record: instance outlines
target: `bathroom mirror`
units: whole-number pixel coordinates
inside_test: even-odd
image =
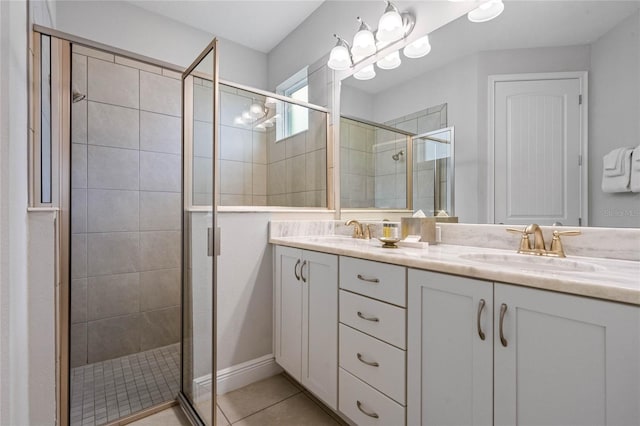
[[[576,205],[561,223],[574,226],[640,227],[640,193],[604,193],[601,188],[603,156],[615,148],[637,146],[640,142],[640,1],[520,1],[505,3],[505,11],[493,21],[472,24],[465,15],[429,34],[432,51],[420,59],[409,59],[401,54],[402,64],[394,70],[375,69],[377,76],[371,80],[361,81],[349,76],[340,83],[340,113],[343,117],[395,127],[401,121],[399,129],[415,134],[450,126],[455,127],[455,182],[451,187],[452,202],[455,196],[455,212],[462,223],[537,223],[553,224],[568,204]],[[575,105],[577,115],[564,117],[576,121],[577,147],[569,148],[556,123],[548,121],[545,136],[529,135],[527,150],[520,149],[518,161],[513,160],[516,150],[497,141],[501,127],[489,126],[490,119],[499,120],[489,102],[496,101],[503,80],[513,82],[523,75],[528,79],[576,79],[577,85],[576,96],[565,96],[559,106]],[[350,207],[344,193],[351,194],[350,181],[343,178],[341,184],[342,209]],[[516,197],[509,189],[517,179],[529,183],[528,189]],[[527,111],[544,111],[544,105],[522,104],[518,111],[525,117],[532,118]],[[412,203],[418,205],[417,189],[422,183],[414,171]],[[505,220],[496,212],[502,206],[513,214]],[[352,142],[341,137],[341,155]],[[526,173],[540,173],[544,179],[526,179]],[[352,156],[358,151],[350,151],[349,164],[358,163]],[[422,113],[426,116],[408,121]]]

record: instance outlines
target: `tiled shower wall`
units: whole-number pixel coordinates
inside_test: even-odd
[[[72,105],[72,228],[71,255],[71,367],[113,358],[170,344],[179,341],[181,189],[181,84],[179,74],[153,66],[74,45],[72,63],[72,90],[87,95],[85,99]]]
[[[375,126],[344,118],[340,119],[340,151],[341,173],[341,206],[348,208],[365,208],[374,206],[375,200],[375,179],[374,158]]]

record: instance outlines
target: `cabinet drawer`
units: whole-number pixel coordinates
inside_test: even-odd
[[[338,327],[340,332],[339,343],[339,365],[368,384],[401,404],[405,404],[405,373],[406,369],[405,358],[405,351],[401,350],[342,324]]]
[[[361,294],[380,300],[404,307],[406,306],[406,268],[400,266],[392,265],[371,261],[340,256],[340,287]]]
[[[402,308],[361,296],[342,290],[340,292],[340,322],[343,323],[402,349],[406,349],[406,339],[405,326],[406,310]]]
[[[371,387],[341,368],[339,370],[339,410],[357,425],[362,426],[370,425],[381,426],[396,425],[400,426],[405,424],[405,408]]]

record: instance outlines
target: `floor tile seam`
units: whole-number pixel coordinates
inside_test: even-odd
[[[245,416],[237,420],[233,423],[229,423],[231,424],[235,424],[247,418],[257,414],[268,409],[286,401],[287,400],[296,396],[303,392],[302,391],[296,388],[296,392],[293,394],[269,405],[264,407],[261,409],[255,412]],[[223,413],[224,415],[224,410]]]
[[[336,425],[340,425],[340,422],[336,419],[337,415],[330,410],[331,409],[327,407],[321,402],[312,394],[308,391],[305,390],[301,392],[308,398],[306,399],[308,399],[317,406],[326,414],[333,419],[336,424]]]

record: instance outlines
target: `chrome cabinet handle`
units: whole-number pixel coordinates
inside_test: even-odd
[[[477,326],[478,334],[481,340],[485,341],[485,334],[482,330],[481,325],[481,315],[486,303],[484,299],[481,299],[479,303],[477,314]]]
[[[368,412],[362,408],[362,405],[360,401],[358,399],[357,401],[357,408],[364,414],[370,417],[375,418],[379,418],[379,416],[377,413],[373,412]]]
[[[357,357],[359,361],[367,365],[374,367],[379,367],[379,363],[374,361],[375,362],[368,361],[364,359],[360,353],[357,353]]]
[[[362,319],[373,322],[379,322],[379,318],[375,317],[368,317],[364,315],[359,311],[357,312],[357,316],[361,318]]]
[[[298,273],[298,266],[300,265],[301,261],[302,260],[298,259],[294,267],[294,275],[297,281],[298,280],[299,282],[300,278],[300,277]]]
[[[507,306],[504,302],[501,305],[500,311],[499,330],[500,340],[503,347],[507,347],[508,343],[505,337],[504,338],[503,327],[504,317],[507,311]]]
[[[304,275],[304,271],[303,270],[306,265],[307,265],[307,261],[305,259],[302,264],[300,268],[300,274],[302,281],[306,283],[307,281],[307,280]]]
[[[377,278],[372,278],[364,277],[363,275],[359,274],[358,273],[357,278],[360,280],[373,283],[379,283],[379,279]]]

